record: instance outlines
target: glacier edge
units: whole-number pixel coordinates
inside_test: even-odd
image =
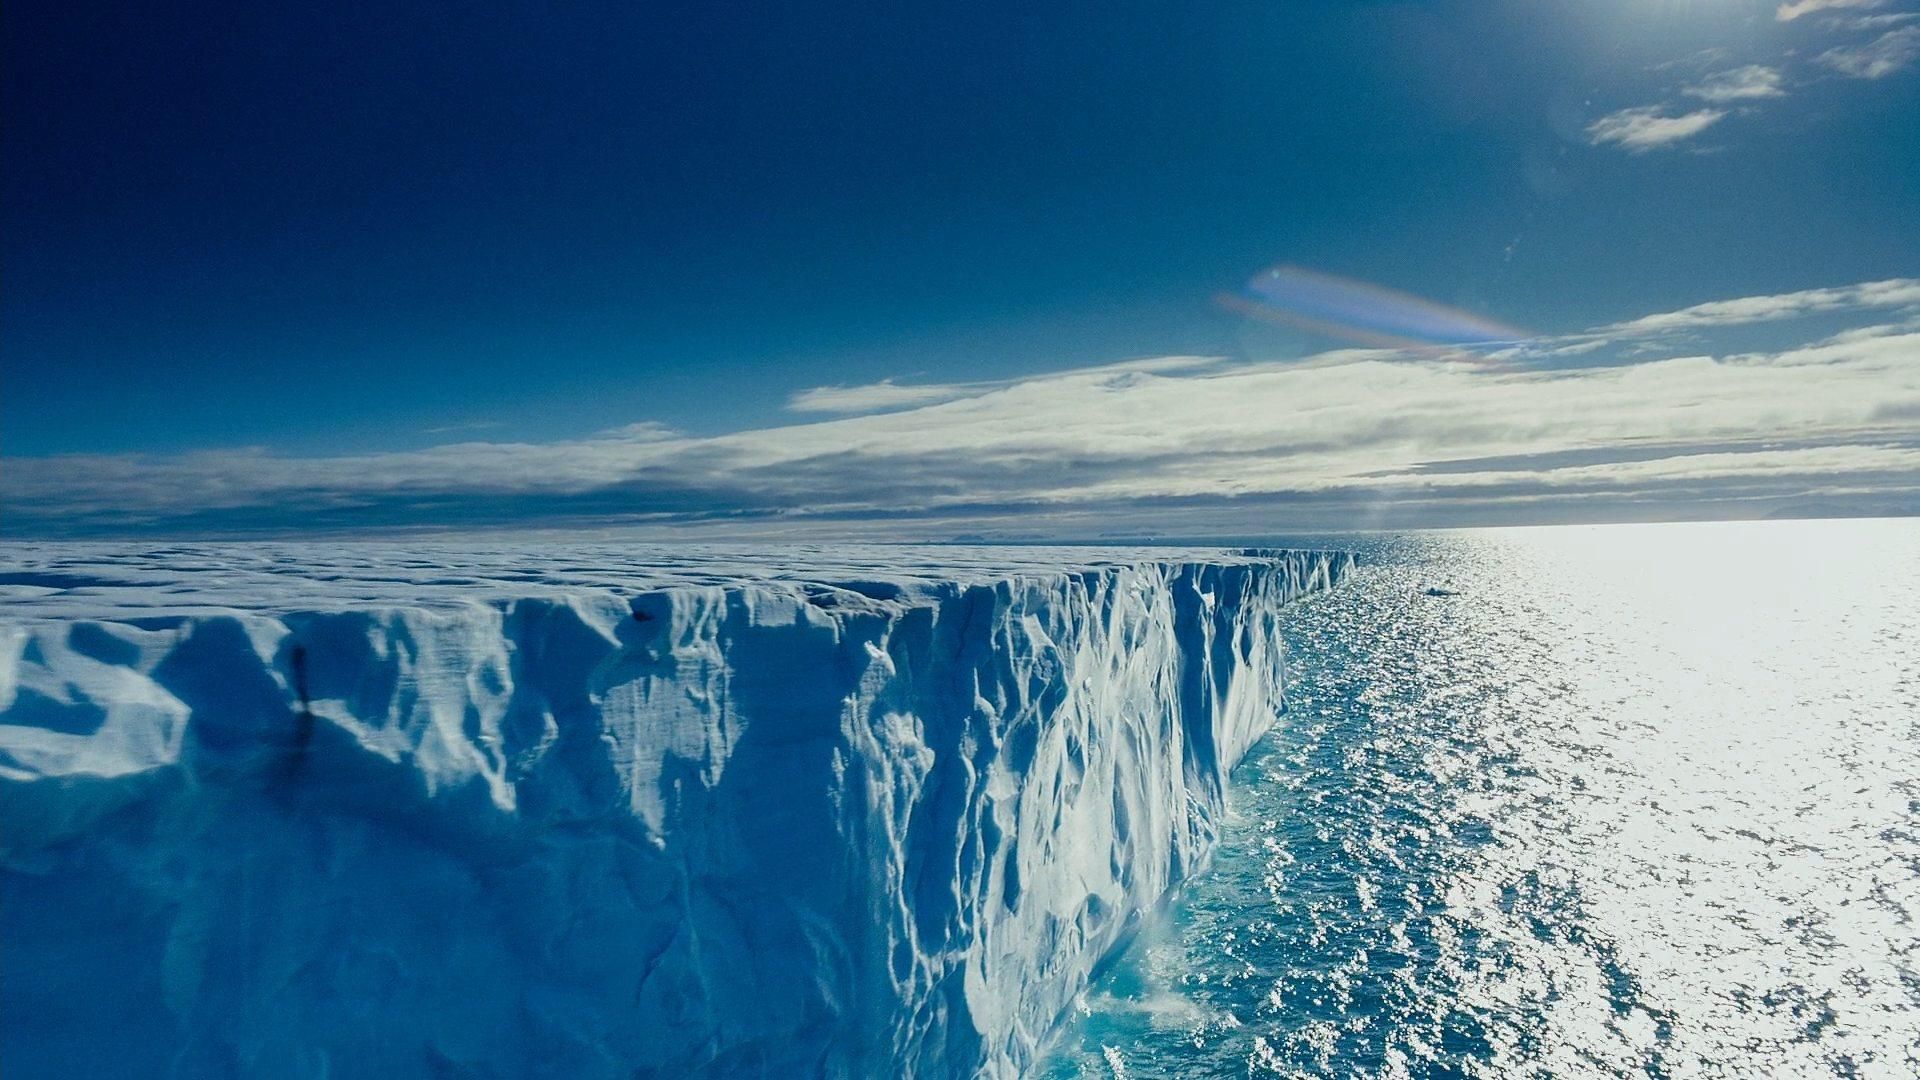
[[[0,1014],[0,1056],[13,1076],[1018,1076],[1101,961],[1208,854],[1232,768],[1284,707],[1283,605],[1336,582],[1353,564],[1343,553],[1253,551],[927,579],[676,581],[639,591],[543,589],[443,607],[374,603],[85,618],[29,617],[0,626]]]

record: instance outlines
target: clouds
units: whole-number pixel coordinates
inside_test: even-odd
[[[826,386],[803,389],[790,396],[786,408],[801,413],[868,414],[937,403],[979,394],[1012,384],[1009,380],[902,385],[889,377],[874,383],[850,386]],[[1218,357],[1169,356],[1133,360],[1083,369],[1087,373],[1122,377],[1133,373],[1190,370],[1219,363]]]
[[[800,412],[849,413],[866,413],[927,404],[949,399],[965,392],[965,387],[938,385],[900,386],[891,379],[884,379],[876,383],[853,386],[827,386],[810,388],[794,394],[788,401],[788,409]]]
[[[1789,22],[1806,15],[1824,11],[1869,9],[1884,6],[1887,0],[1791,0],[1777,7],[1776,19],[1781,22]]]
[[[1777,67],[1758,64],[1749,64],[1707,73],[1696,81],[1678,88],[1676,99],[1665,103],[1623,108],[1596,119],[1585,129],[1590,146],[1616,146],[1635,154],[1682,144],[1718,124],[1738,109],[1750,110],[1758,103],[1787,96],[1782,73]],[[1684,61],[1662,66],[1662,70],[1687,66],[1725,63],[1728,53],[1723,49],[1711,49]],[[1695,108],[1686,98],[1715,107]]]
[[[175,456],[97,456],[11,460],[0,477],[10,530],[50,534],[614,524],[671,529],[821,529],[895,535],[912,528],[954,531],[963,520],[1077,522],[1092,530],[1132,527],[1175,511],[1188,534],[1227,526],[1263,506],[1268,528],[1555,518],[1597,506],[1742,504],[1831,495],[1920,502],[1920,281],[1903,280],[1708,303],[1517,348],[1500,365],[1426,352],[1351,348],[1292,363],[1177,357],[1071,370],[1018,380],[918,387],[891,381],[795,399],[888,410],[695,439],[646,424],[548,444],[466,442],[413,452],[298,459],[251,449]],[[1642,360],[1629,347],[1737,326],[1771,325],[1809,314],[1854,317],[1851,329],[1760,352],[1678,349]]]
[[[1902,278],[1835,288],[1816,289],[1704,303],[1670,312],[1651,315],[1601,328],[1599,334],[1621,336],[1775,321],[1828,312],[1908,308],[1920,305],[1920,279]]]
[[[1685,95],[1717,104],[1765,99],[1785,96],[1780,72],[1774,68],[1753,63],[1741,67],[1716,73],[1683,90]]]
[[[1790,0],[1775,11],[1778,23],[1794,23],[1811,14],[1828,13],[1805,27],[1782,28],[1780,33],[1796,38],[1815,37],[1821,45],[1842,40],[1817,51],[1798,44],[1781,48],[1769,63],[1749,63],[1708,73],[1692,83],[1668,87],[1666,102],[1622,108],[1596,119],[1586,129],[1587,141],[1593,146],[1615,146],[1636,154],[1682,144],[1731,116],[1757,116],[1763,106],[1789,96],[1792,86],[1818,80],[1823,70],[1859,80],[1878,80],[1897,73],[1920,59],[1920,25],[1911,25],[1920,13],[1902,11],[1867,14],[1842,14],[1885,7],[1887,0]],[[1659,72],[1726,64],[1736,54],[1718,46],[1653,68]],[[1864,41],[1843,39],[1860,34],[1878,35]]]
[[[1838,47],[1822,52],[1818,58],[1820,63],[1850,78],[1873,80],[1883,78],[1901,70],[1920,58],[1920,26],[1905,26],[1887,32],[1865,45],[1854,47]]]
[[[1591,145],[1616,144],[1634,152],[1642,152],[1675,144],[1697,135],[1728,115],[1724,110],[1703,109],[1677,115],[1666,115],[1663,106],[1646,106],[1623,109],[1601,118],[1588,127],[1587,132]]]
[[[1920,12],[1894,12],[1881,14],[1860,16],[1833,20],[1830,24],[1841,28],[1858,31],[1878,31],[1904,24],[1920,19]]]

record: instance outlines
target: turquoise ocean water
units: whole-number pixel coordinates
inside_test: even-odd
[[[1346,589],[1302,603],[1290,623],[1292,698],[1288,715],[1240,769],[1218,857],[1088,993],[1043,1073],[1057,1077],[1920,1077],[1920,520],[1536,528],[1353,540],[1367,565]]]

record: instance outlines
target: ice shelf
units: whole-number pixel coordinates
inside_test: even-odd
[[[1095,969],[1210,851],[1230,769],[1283,710],[1283,605],[1341,579],[1350,556],[1300,551],[888,546],[743,551],[571,544],[421,544],[0,545],[0,1058],[8,1077],[1014,1076],[1032,1060]]]

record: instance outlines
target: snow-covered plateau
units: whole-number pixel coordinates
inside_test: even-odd
[[[1326,552],[980,547],[845,547],[746,552],[576,544],[422,544],[0,545],[0,1072],[9,1077],[1005,1077],[1029,1065],[1099,965],[1210,851],[1230,769],[1283,709],[1283,606],[1339,580],[1352,559]]]

